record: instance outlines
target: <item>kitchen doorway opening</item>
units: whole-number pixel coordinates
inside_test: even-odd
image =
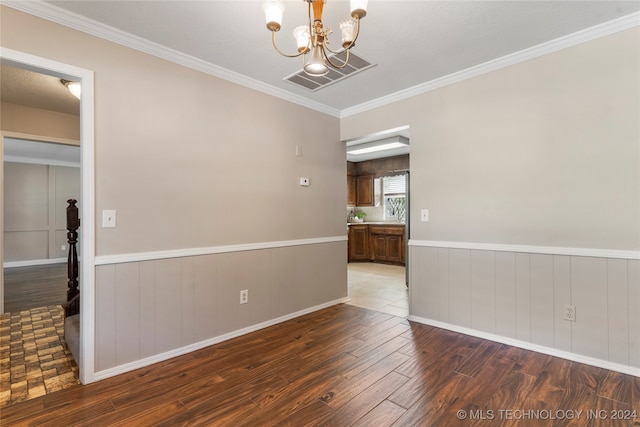
[[[347,179],[348,196],[347,201],[348,256],[347,272],[349,304],[355,305],[406,318],[409,314],[408,242],[410,235],[410,151],[409,126],[404,126],[364,137],[346,141]]]

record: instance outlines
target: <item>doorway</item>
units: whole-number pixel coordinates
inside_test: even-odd
[[[64,144],[59,140],[48,142],[45,137],[38,141],[5,136],[3,140],[4,168],[4,235],[4,312],[13,313],[36,308],[59,305],[66,302],[67,288],[67,256],[69,249],[66,234],[66,206],[69,199],[80,200],[80,152],[79,141],[70,141]],[[38,120],[37,110],[24,109],[24,119]],[[6,75],[17,72],[2,65],[3,83],[7,83]],[[79,135],[79,117],[74,130]],[[51,113],[45,112],[39,115],[46,115]]]
[[[80,102],[80,173],[81,180],[80,204],[83,215],[80,231],[82,242],[80,257],[81,310],[80,317],[80,352],[79,371],[80,381],[86,384],[94,381],[94,343],[95,305],[94,301],[95,287],[95,247],[94,177],[94,87],[92,71],[10,49],[3,48],[0,52],[0,64],[27,70],[56,78],[80,82],[82,90],[82,98]],[[4,308],[4,277],[0,275],[0,308]],[[13,132],[3,129],[0,139],[0,153],[4,152],[4,139]],[[4,261],[4,226],[2,227],[3,243],[0,247],[0,258]],[[0,177],[4,176],[4,155],[1,154]],[[1,201],[4,207],[4,195],[0,195]],[[0,183],[4,187],[4,177]]]
[[[405,126],[346,141],[348,198],[347,202],[348,252],[348,295],[350,304],[406,318],[409,314],[408,277],[408,242],[410,233],[409,150],[409,127]]]

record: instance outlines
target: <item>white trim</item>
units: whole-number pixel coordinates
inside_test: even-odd
[[[47,165],[54,166],[70,167],[79,168],[80,166],[80,162],[70,162],[57,160],[47,159],[42,159],[31,157],[26,157],[9,155],[4,157],[4,162],[9,162],[31,164]]]
[[[36,135],[10,131],[2,131],[3,137],[7,138],[39,142],[52,143],[68,145],[77,146],[81,145],[79,140],[65,138],[42,136],[44,135]]]
[[[80,81],[82,86],[82,98],[80,102],[80,119],[81,173],[81,193],[80,208],[83,213],[80,231],[82,241],[80,257],[82,261],[80,268],[81,308],[80,364],[79,369],[81,382],[85,384],[95,381],[94,372],[95,340],[94,334],[95,326],[95,266],[94,262],[95,250],[95,198],[94,193],[95,189],[94,138],[95,129],[94,104],[94,76],[93,71],[86,69],[6,48],[0,46],[0,58],[4,61],[39,72],[53,73],[64,78]]]
[[[480,338],[524,349],[565,359],[598,367],[635,376],[640,378],[640,368],[637,368],[608,361],[552,348],[489,333],[451,324],[411,315],[409,315],[408,320],[431,326],[449,330],[455,332]]]
[[[570,47],[580,44],[640,25],[640,12],[637,12],[552,40],[466,69],[402,90],[392,94],[341,110],[340,119],[413,97],[428,92],[478,76],[485,74]]]
[[[269,242],[231,245],[196,248],[191,248],[161,251],[146,252],[123,254],[96,256],[95,261],[95,265],[104,265],[144,261],[173,258],[177,258],[204,255],[266,249],[316,244],[330,243],[343,241],[347,241],[347,236],[331,237]]]
[[[640,259],[640,251],[587,248],[555,247],[524,245],[460,242],[419,240],[411,239],[408,244],[409,246],[422,247],[429,247],[459,249],[483,250],[509,252],[546,254],[606,258],[633,259]]]
[[[67,262],[67,258],[55,258],[51,259],[43,259],[33,260],[15,261],[3,262],[3,267],[5,268],[22,267],[42,265],[58,264]]]
[[[101,371],[95,373],[95,380],[101,380],[118,375],[153,364],[198,350],[209,346],[271,326],[332,306],[346,302],[349,298],[342,298],[305,309],[264,322],[244,328],[228,333],[202,341],[139,360],[121,365]]]
[[[151,55],[231,82],[332,116],[338,118],[341,112],[337,109],[246,76],[156,43],[60,8],[47,2],[37,1],[10,1],[4,0],[3,5],[71,28]]]

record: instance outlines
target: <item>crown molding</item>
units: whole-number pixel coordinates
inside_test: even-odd
[[[26,1],[4,0],[3,5],[68,27],[121,45],[213,76],[317,111],[336,117],[340,117],[340,110],[295,94],[197,58],[98,22],[39,0]]]
[[[9,7],[83,32],[175,63],[234,83],[338,118],[343,118],[403,100],[478,76],[605,36],[635,27],[640,26],[640,11],[517,52],[430,81],[351,107],[340,110],[292,93],[183,53],[158,44],[57,7],[41,0],[24,1],[10,0],[3,0],[2,4]]]
[[[640,12],[637,12],[561,37],[475,66],[420,84],[374,100],[341,110],[340,119],[406,99],[478,76],[567,48],[618,32],[640,26]]]

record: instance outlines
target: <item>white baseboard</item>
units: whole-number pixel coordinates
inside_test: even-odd
[[[218,336],[156,355],[125,364],[94,373],[94,380],[98,381],[144,367],[195,351],[221,342],[278,324],[291,319],[348,301],[349,299],[345,297],[299,311],[267,321]]]
[[[68,258],[63,258],[46,259],[34,260],[16,261],[4,262],[2,267],[7,268],[18,267],[33,266],[44,265],[66,263]]]
[[[636,368],[629,366],[577,354],[544,346],[539,345],[506,337],[455,325],[434,320],[410,315],[408,320],[476,337],[516,347],[569,360],[634,376],[640,377],[640,368]]]

